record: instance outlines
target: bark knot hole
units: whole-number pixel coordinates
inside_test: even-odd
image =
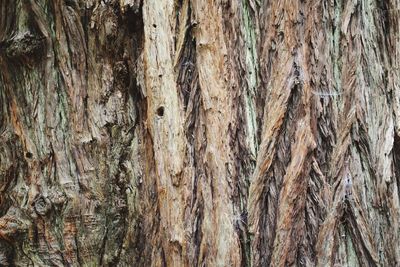
[[[164,107],[162,106],[160,106],[157,110],[156,112],[159,117],[160,115],[160,117],[164,116]]]
[[[51,207],[51,203],[49,199],[43,196],[40,196],[36,198],[34,202],[34,208],[37,214],[44,216],[50,211]]]

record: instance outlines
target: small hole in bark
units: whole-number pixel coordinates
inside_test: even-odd
[[[161,117],[164,115],[164,107],[162,106],[158,108],[157,111],[157,115]]]
[[[158,26],[155,24],[151,25],[155,28]]]
[[[26,157],[30,159],[31,157],[32,159],[33,154],[29,152],[27,152],[26,155]]]

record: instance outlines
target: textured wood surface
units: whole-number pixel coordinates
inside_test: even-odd
[[[0,0],[0,265],[9,266],[400,266],[400,73],[399,0],[276,1],[258,0],[179,0],[171,1],[149,0]]]

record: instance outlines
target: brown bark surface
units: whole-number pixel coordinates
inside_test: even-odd
[[[0,0],[0,265],[5,266],[400,266],[400,73],[399,0],[274,1],[260,0],[162,0]]]

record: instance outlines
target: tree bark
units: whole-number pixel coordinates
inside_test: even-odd
[[[256,0],[177,0],[173,1],[139,0],[0,0],[0,265],[9,266],[400,266],[400,85],[399,0],[278,1]]]

